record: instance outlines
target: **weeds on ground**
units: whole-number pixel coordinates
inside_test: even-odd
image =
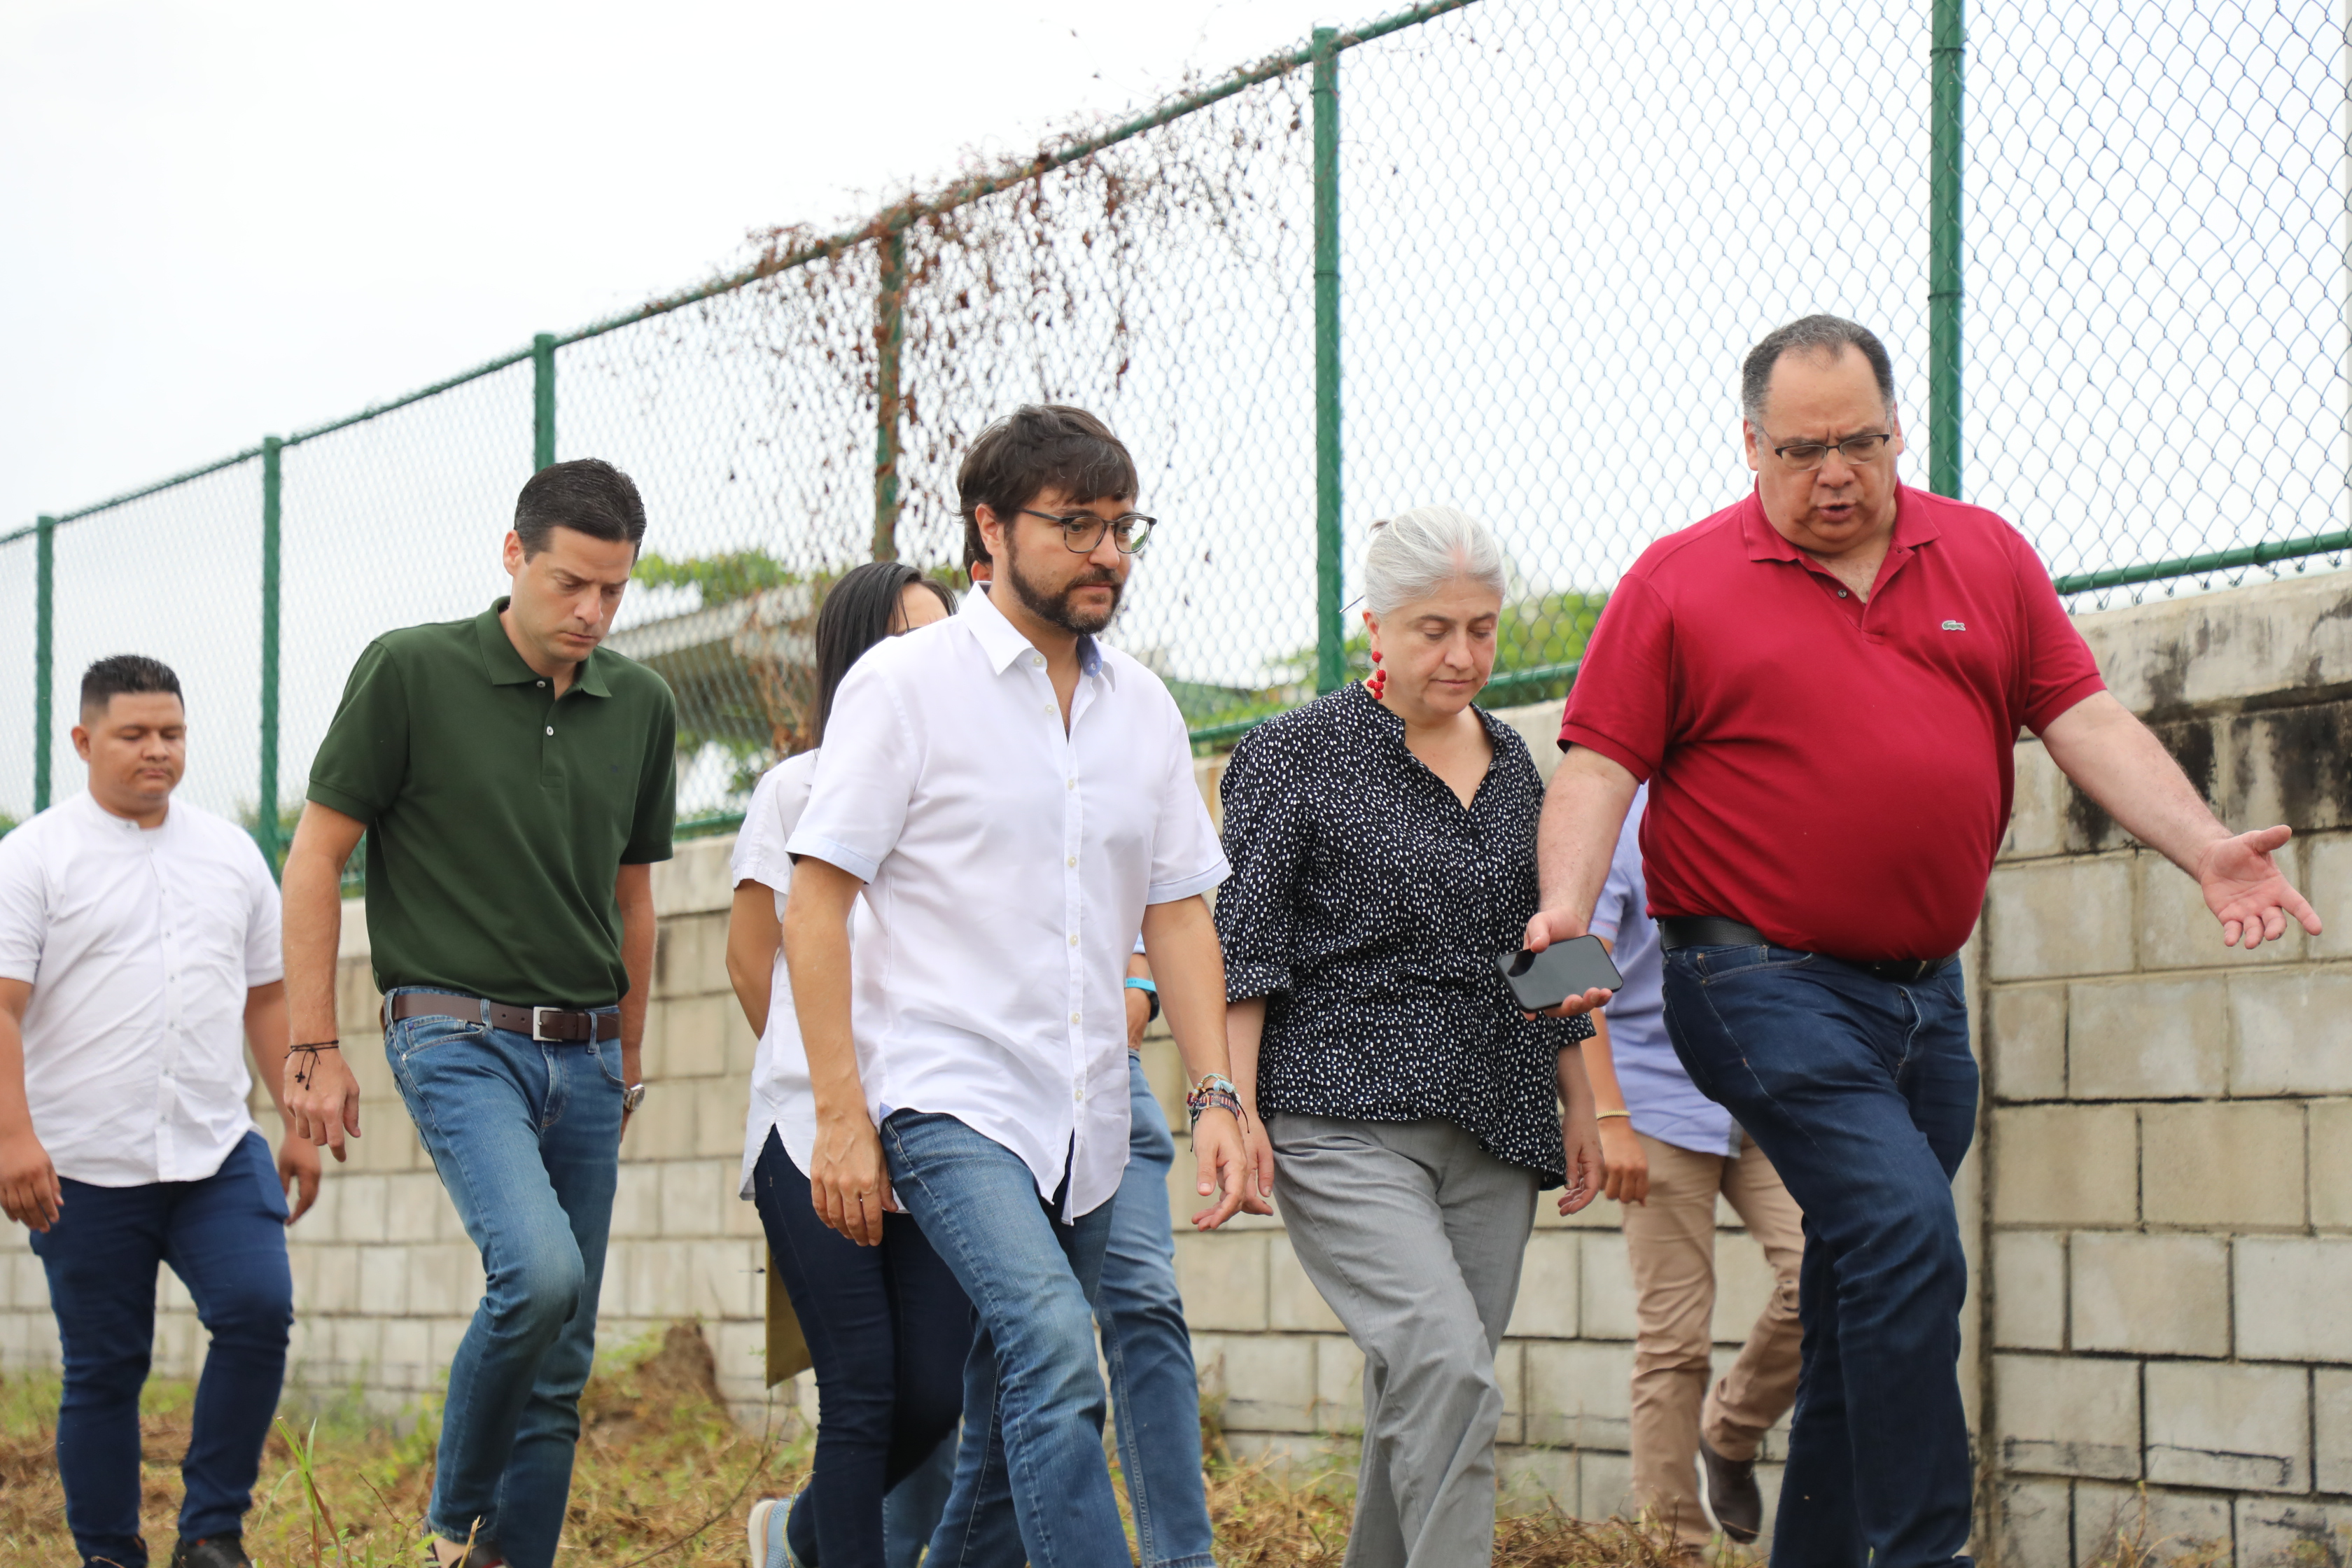
[[[811,1446],[739,1427],[719,1395],[709,1350],[696,1326],[677,1324],[658,1340],[603,1359],[581,1402],[583,1425],[562,1562],[588,1568],[734,1568],[744,1560],[744,1517],[753,1498],[790,1493],[804,1479]],[[261,1568],[380,1568],[413,1563],[433,1474],[436,1411],[395,1426],[354,1394],[324,1405],[314,1416],[285,1415],[268,1446],[245,1542]],[[1231,1458],[1211,1428],[1203,1451],[1220,1562],[1228,1568],[1312,1568],[1341,1562],[1352,1505],[1352,1478],[1336,1469],[1287,1473]],[[35,1564],[74,1561],[54,1459],[55,1378],[0,1378],[0,1563]],[[1505,1519],[1497,1532],[1496,1568],[1681,1568],[1664,1534],[1622,1520],[1590,1524],[1553,1510]],[[158,1562],[170,1551],[193,1393],[188,1384],[157,1382],[142,1403],[142,1509],[150,1550]],[[1709,1568],[1734,1568],[1752,1560],[1731,1548]],[[2116,1560],[2111,1568],[2142,1568],[2143,1559]]]

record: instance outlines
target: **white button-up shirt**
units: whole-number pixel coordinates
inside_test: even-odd
[[[1115,1194],[1129,1149],[1124,970],[1146,907],[1201,895],[1223,882],[1229,869],[1195,781],[1185,721],[1160,679],[1133,658],[1087,637],[1066,734],[1043,656],[976,590],[953,617],[876,646],[852,668],[832,704],[810,801],[787,845],[792,855],[820,858],[864,879],[877,939],[855,947],[852,1014],[863,1067],[869,1047],[880,1081],[866,1087],[880,1115],[905,1110],[950,1114],[1022,1157],[1048,1198],[1068,1175],[1064,1218],[1085,1215]]]
[[[248,1112],[244,1019],[248,989],[282,979],[278,893],[254,840],[237,826],[182,800],[172,802],[163,824],[152,831],[107,812],[84,794],[37,815],[0,839],[0,976],[33,985],[23,1026],[26,1084],[35,1130],[59,1175],[97,1186],[119,1187],[209,1178],[254,1125]]]

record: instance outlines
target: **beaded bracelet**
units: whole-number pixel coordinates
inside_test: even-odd
[[[1246,1124],[1237,1089],[1230,1079],[1221,1074],[1204,1075],[1187,1097],[1186,1101],[1191,1126],[1195,1129],[1202,1114],[1209,1109],[1224,1109],[1234,1116],[1237,1122]]]

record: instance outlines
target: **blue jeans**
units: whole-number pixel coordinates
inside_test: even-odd
[[[450,1367],[428,1526],[445,1538],[491,1544],[516,1568],[551,1568],[564,1518],[579,1425],[576,1404],[593,1363],[594,1326],[616,1178],[623,1090],[619,1042],[545,1043],[478,1021],[427,1016],[395,1022],[386,1035],[386,1051],[395,1082],[458,1215],[482,1258],[487,1288]]]
[[[917,1568],[943,1513],[951,1490],[958,1453],[958,1435],[951,1430],[922,1462],[892,1488],[884,1500],[884,1568]]]
[[[1130,1056],[1130,1155],[1114,1203],[1107,1255],[1095,1309],[1114,1401],[1116,1432],[1143,1568],[1211,1568],[1213,1536],[1202,1482],[1198,1378],[1176,1277],[1167,1180],[1177,1152],[1168,1123],[1137,1058]]]
[[[141,1568],[149,1561],[140,1531],[140,1394],[151,1366],[158,1266],[168,1263],[186,1287],[212,1339],[195,1396],[178,1529],[186,1540],[238,1534],[278,1398],[293,1314],[285,1228],[289,1212],[268,1145],[250,1131],[209,1178],[117,1188],[62,1179],[64,1206],[52,1228],[29,1239],[44,1264],[61,1340],[64,1377],[56,1449],[70,1531],[84,1559]]]
[[[950,1499],[929,1550],[944,1568],[1097,1568],[1129,1561],[1127,1543],[1102,1447],[1107,1398],[1096,1368],[1092,1306],[1098,1287],[1114,1205],[1107,1204],[1064,1226],[1018,1156],[949,1115],[898,1110],[880,1130],[894,1190],[962,1286],[980,1320],[965,1372],[965,1431]]]
[[[880,1247],[859,1247],[826,1226],[812,1207],[810,1184],[772,1130],[754,1168],[754,1201],[808,1345],[818,1382],[819,1416],[812,1479],[787,1523],[787,1539],[795,1556],[820,1564],[875,1564],[884,1560],[884,1494],[918,1469],[956,1426],[963,1399],[962,1371],[971,1340],[970,1303],[912,1217],[888,1214]]]
[[[1664,1013],[1675,1051],[1698,1089],[1730,1110],[1776,1167],[1803,1212],[1806,1243],[1800,1273],[1802,1364],[1771,1559],[1802,1568],[1921,1568],[1961,1563],[1971,1524],[1971,1463],[1957,1368],[1967,1275],[1950,1183],[1973,1138],[1979,1082],[1958,964],[1916,984],[1888,983],[1826,956],[1772,947],[1685,947],[1664,955]]]

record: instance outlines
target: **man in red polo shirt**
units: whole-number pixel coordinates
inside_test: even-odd
[[[1776,330],[1743,364],[1744,440],[1757,487],[1744,500],[1651,546],[1609,599],[1570,697],[1539,839],[1544,906],[1527,931],[1532,949],[1583,933],[1637,784],[1651,783],[1641,839],[1653,912],[1664,933],[1665,1018],[1676,1052],[1700,1089],[1727,1107],[1778,1169],[1806,1215],[1800,1299],[1803,1366],[1771,1557],[1794,1568],[1906,1568],[1968,1563],[1971,1467],[1956,1367],[1967,1275],[1949,1183],[1972,1139],[1978,1088],[1956,955],[1974,926],[2011,804],[2013,747],[2021,725],[2039,734],[2060,768],[2128,831],[2197,879],[2229,944],[2280,939],[2290,917],[2316,935],[2320,921],[2273,862],[2287,827],[2231,836],[2152,735],[2110,695],[2029,544],[1995,514],[1898,484],[1895,461],[1904,449],[1887,351],[1864,327],[1817,315]],[[1753,1486],[1752,1467],[1711,1464],[1710,1489]],[[1608,999],[1593,991],[1561,1009],[1580,1012]]]

